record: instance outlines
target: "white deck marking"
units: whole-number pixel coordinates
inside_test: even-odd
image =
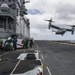
[[[46,67],[47,71],[48,71],[49,75],[52,75],[48,67]]]
[[[1,54],[0,57],[2,56]]]
[[[6,53],[0,55],[1,58],[2,56],[8,54],[10,52],[6,52]]]
[[[38,50],[39,48],[39,47],[36,42],[35,43]]]
[[[38,45],[37,44],[37,49],[39,49]]]
[[[39,54],[41,52],[39,49]]]
[[[21,60],[20,59],[12,71],[10,75],[13,75],[14,70],[15,71]]]
[[[5,55],[9,53],[10,52],[7,52],[2,55]]]
[[[43,55],[41,53],[41,58],[44,59]]]

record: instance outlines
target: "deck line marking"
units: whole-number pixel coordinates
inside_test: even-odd
[[[41,53],[41,58],[44,59],[43,55]]]
[[[10,52],[7,52],[2,55],[5,55],[9,53]]]
[[[73,46],[75,46],[75,44],[67,43],[58,42],[54,42],[54,43],[63,44]]]
[[[38,45],[37,44],[37,49],[39,49]]]
[[[1,54],[0,57],[2,56]]]
[[[37,47],[38,50],[39,48],[39,47],[36,42],[35,43]]]
[[[12,75],[14,71],[15,71],[21,60],[19,60],[14,68],[10,74],[11,75]]]
[[[1,58],[2,56],[8,54],[10,52],[6,52],[6,53],[0,55]]]
[[[39,52],[41,52],[40,49]]]
[[[48,67],[46,67],[49,74],[50,75],[52,75]]]

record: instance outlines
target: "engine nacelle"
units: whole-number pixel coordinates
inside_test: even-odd
[[[49,23],[48,28],[49,30],[51,27],[51,23]]]
[[[72,27],[72,31],[71,34],[74,34],[74,27]]]

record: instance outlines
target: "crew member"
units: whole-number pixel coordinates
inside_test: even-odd
[[[5,42],[4,49],[5,51],[9,51],[13,50],[12,41],[11,37],[9,37]]]
[[[14,37],[13,40],[13,45],[15,51],[17,47],[17,37]]]
[[[31,49],[33,44],[33,39],[30,39],[30,42],[29,45]]]

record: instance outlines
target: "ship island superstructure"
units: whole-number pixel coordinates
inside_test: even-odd
[[[24,15],[27,15],[27,9],[25,7],[25,0],[0,0],[0,38],[3,38],[1,39],[5,38],[4,39],[10,36],[14,34],[15,34],[19,37],[21,38],[25,37],[29,38],[30,36],[30,26],[29,19]]]

